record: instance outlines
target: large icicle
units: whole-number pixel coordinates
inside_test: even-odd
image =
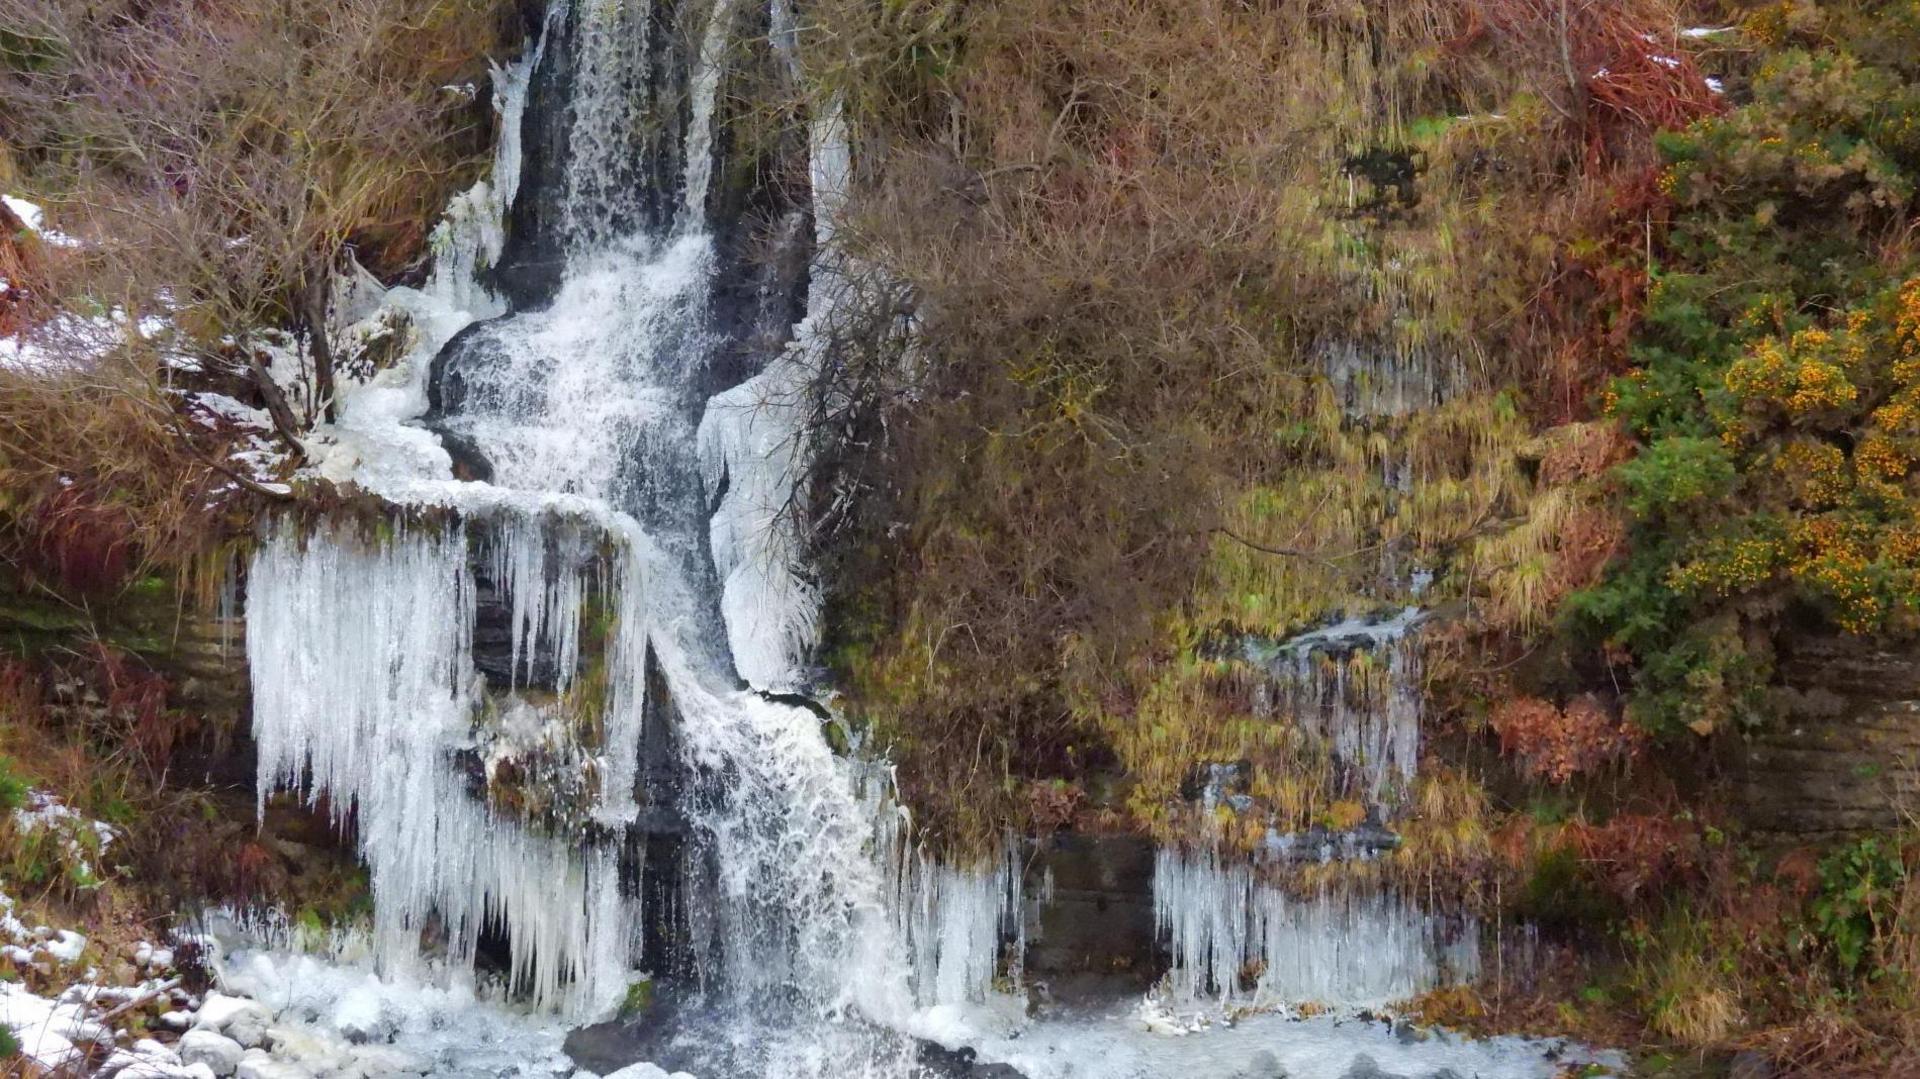
[[[421,933],[435,929],[444,934],[448,958],[456,973],[469,969],[483,928],[498,924],[511,935],[512,980],[540,1006],[562,1005],[581,1016],[604,1012],[621,998],[633,964],[638,913],[621,893],[616,855],[603,847],[578,852],[571,842],[531,832],[504,821],[471,796],[451,766],[450,754],[470,741],[480,687],[470,654],[475,594],[465,530],[401,530],[385,543],[364,539],[346,527],[324,527],[304,538],[283,524],[265,536],[252,562],[247,646],[252,673],[261,801],[276,787],[306,787],[314,801],[325,796],[343,826],[352,814],[370,876],[377,950],[389,967],[404,974],[424,967]]]
[[[1444,984],[1472,979],[1478,972],[1478,923],[1426,913],[1396,892],[1346,894],[1323,891],[1303,900],[1259,881],[1250,863],[1225,864],[1212,852],[1194,855],[1164,848],[1156,856],[1154,900],[1156,922],[1169,947],[1172,963],[1168,978],[1173,996],[1184,1004],[1210,999],[1226,1004],[1265,1006],[1308,1003],[1341,1008],[1369,1007],[1403,1001]],[[1244,972],[1256,972],[1250,991],[1243,983]]]

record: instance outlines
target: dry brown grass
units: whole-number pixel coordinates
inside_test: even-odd
[[[245,530],[248,499],[219,461],[228,451],[227,437],[181,419],[174,403],[127,358],[109,358],[88,369],[53,375],[0,369],[0,488],[7,493],[0,507],[0,552],[12,570],[10,583],[24,599],[80,611],[111,602],[121,591],[153,572],[165,573],[179,584],[181,593],[210,604],[224,566],[217,557],[227,539]]]
[[[52,285],[50,299],[140,310],[169,309],[188,333],[181,346],[217,371],[239,362],[288,439],[330,402],[331,378],[323,343],[325,287],[349,246],[365,264],[390,275],[405,271],[424,255],[424,231],[455,186],[470,179],[490,129],[484,107],[447,84],[484,79],[484,59],[495,44],[497,4],[483,0],[349,0],[318,5],[289,0],[58,3],[54,0],[0,0],[0,24],[8,28],[0,60],[0,139],[14,147],[29,186],[58,212],[62,227],[88,241]],[[315,369],[297,414],[257,367],[246,372],[250,339],[274,326],[303,329]]]

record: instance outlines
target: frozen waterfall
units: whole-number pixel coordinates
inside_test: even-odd
[[[727,245],[731,220],[711,220],[710,203],[726,198],[716,136],[724,79],[759,17],[783,63],[793,64],[792,14],[781,1],[757,15],[733,0],[675,7],[636,0],[573,0],[555,5],[528,61],[495,74],[502,138],[493,178],[457,200],[435,238],[436,272],[424,289],[392,289],[388,302],[411,317],[416,347],[403,363],[344,395],[339,424],[315,435],[320,474],[378,495],[390,507],[375,521],[281,522],[264,533],[251,569],[248,609],[262,801],[279,788],[302,790],[356,835],[371,876],[376,953],[386,970],[468,980],[485,939],[506,938],[510,985],[536,1004],[583,1018],[608,1015],[643,971],[683,970],[701,992],[730,1001],[778,1000],[898,1022],[911,1005],[980,1000],[1000,966],[1002,938],[1018,933],[1019,869],[1011,857],[978,874],[937,865],[919,853],[879,769],[834,755],[812,710],[758,692],[799,690],[818,611],[788,507],[803,461],[797,421],[826,310],[844,295],[824,245],[847,173],[843,135],[831,111],[809,133],[813,202],[789,208],[814,262],[789,305],[806,313],[752,375],[729,375],[768,314],[740,309],[739,295],[773,293]]]

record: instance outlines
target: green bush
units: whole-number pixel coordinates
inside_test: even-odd
[[[1658,138],[1671,214],[1632,351],[1633,369],[1612,385],[1605,403],[1642,449],[1614,471],[1620,505],[1630,522],[1628,550],[1600,584],[1570,598],[1565,626],[1631,669],[1631,714],[1653,731],[1701,731],[1763,720],[1760,689],[1772,675],[1771,643],[1789,620],[1847,633],[1909,636],[1920,629],[1920,505],[1908,495],[1920,456],[1920,261],[1904,238],[1920,185],[1920,25],[1907,6],[1841,4],[1749,21],[1748,99],[1737,107]]]
[[[17,761],[8,756],[0,755],[0,811],[11,811],[25,806],[30,787],[28,780],[19,773]]]
[[[1867,837],[1830,852],[1819,864],[1820,887],[1810,906],[1809,922],[1815,936],[1831,956],[1838,973],[1844,981],[1873,980],[1885,976],[1887,970],[1873,963],[1877,947],[1894,935],[1909,874],[1894,843],[1878,837]]]

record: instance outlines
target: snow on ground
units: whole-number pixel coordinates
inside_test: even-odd
[[[1411,1079],[1549,1079],[1592,1066],[1578,1074],[1626,1074],[1627,1062],[1619,1052],[1595,1052],[1559,1040],[1500,1037],[1476,1040],[1371,1017],[1327,1015],[1304,1017],[1268,1012],[1202,1021],[1176,1017],[1152,997],[1078,1015],[1030,1022],[1015,1018],[993,1005],[930,1009],[917,1017],[914,1032],[952,1048],[963,1043],[975,1049],[981,1061],[1011,1065],[1030,1079],[1259,1079],[1282,1076],[1292,1079],[1342,1079],[1354,1075],[1402,1076]]]
[[[47,227],[45,223],[45,211],[40,205],[24,198],[8,195],[0,195],[0,201],[42,242],[55,247],[83,247],[83,241]]]
[[[75,811],[47,791],[35,790],[27,792],[25,805],[12,812],[14,827],[23,837],[50,836],[60,847],[59,864],[73,874],[76,883],[84,884],[99,880],[101,867],[92,864],[94,857],[105,854],[118,835],[117,830],[103,822],[92,820]]]
[[[43,980],[72,977],[76,980],[54,995],[42,996],[20,981],[0,981],[0,1022],[19,1042],[21,1057],[45,1069],[76,1069],[93,1060],[92,1074],[130,1079],[213,1079],[213,1073],[189,1069],[173,1050],[152,1039],[117,1038],[107,1021],[147,1002],[194,1004],[172,975],[173,949],[143,942],[131,958],[142,980],[127,986],[102,985],[97,969],[73,970],[85,955],[88,938],[72,930],[28,925],[17,916],[13,899],[0,893],[0,953],[18,971],[36,974]]]
[[[133,320],[122,308],[116,307],[100,315],[60,314],[19,334],[0,338],[0,366],[27,373],[50,374],[85,369],[91,362],[129,345],[144,343],[161,343],[174,327],[170,319],[152,315]]]

